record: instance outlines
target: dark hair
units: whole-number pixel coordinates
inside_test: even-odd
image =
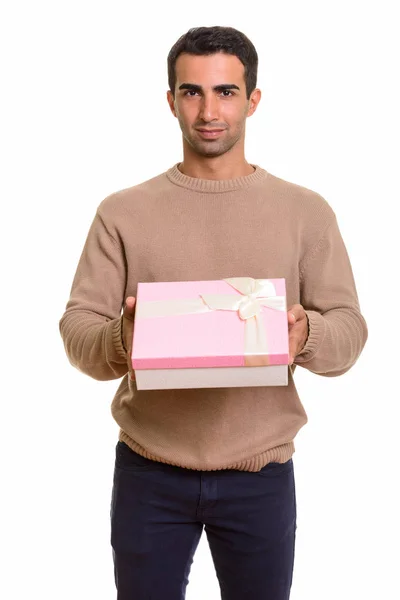
[[[215,27],[199,27],[190,29],[178,39],[169,52],[167,61],[168,65],[168,83],[173,96],[175,92],[176,74],[175,66],[178,56],[183,53],[198,55],[208,55],[220,52],[237,56],[243,64],[245,69],[246,94],[249,99],[251,92],[256,88],[257,79],[258,57],[256,50],[252,42],[241,32],[231,27],[213,26]]]

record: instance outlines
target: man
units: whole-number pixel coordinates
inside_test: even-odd
[[[255,48],[245,35],[232,28],[198,28],[190,30],[175,43],[168,56],[168,103],[183,133],[183,161],[151,180],[109,196],[98,207],[81,256],[60,328],[70,362],[80,370],[99,381],[123,378],[112,403],[112,414],[120,427],[111,504],[111,540],[118,600],[183,600],[195,549],[205,528],[223,600],[288,600],[293,574],[296,521],[296,500],[293,468],[294,436],[308,420],[292,379],[297,364],[314,373],[329,377],[345,374],[357,360],[367,340],[367,326],[361,313],[350,262],[331,206],[314,191],[283,180],[246,161],[244,151],[246,119],[256,111],[262,94],[256,87],[258,59]],[[267,387],[137,391],[130,361],[137,282],[207,280],[242,276],[257,278],[286,278],[290,356],[288,386]]]

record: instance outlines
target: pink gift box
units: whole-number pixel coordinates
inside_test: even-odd
[[[139,283],[137,292],[133,341],[132,362],[138,389],[164,389],[287,385],[289,354],[285,279],[258,279],[240,277],[221,280]]]

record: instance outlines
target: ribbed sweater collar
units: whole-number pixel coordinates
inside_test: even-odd
[[[222,180],[213,180],[191,177],[183,174],[178,168],[180,163],[176,163],[173,167],[166,171],[166,175],[171,182],[177,185],[197,192],[208,193],[226,192],[248,187],[264,179],[268,176],[268,172],[257,165],[251,165],[255,168],[254,172],[248,175],[232,179]]]

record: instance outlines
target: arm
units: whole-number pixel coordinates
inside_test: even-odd
[[[60,331],[68,358],[72,365],[84,373],[98,380],[110,380],[119,378],[128,372],[128,355],[123,346],[121,328],[122,322],[121,311],[123,303],[126,283],[125,258],[121,242],[111,236],[98,210],[89,231],[76,271],[71,290],[70,298],[59,324]]]
[[[305,346],[295,359],[293,364],[302,366],[312,372],[325,376],[338,376],[346,372],[355,364],[366,342],[368,335],[367,325],[361,313],[351,264],[334,214],[322,237],[308,252],[300,264],[300,301],[307,315],[309,331]]]

